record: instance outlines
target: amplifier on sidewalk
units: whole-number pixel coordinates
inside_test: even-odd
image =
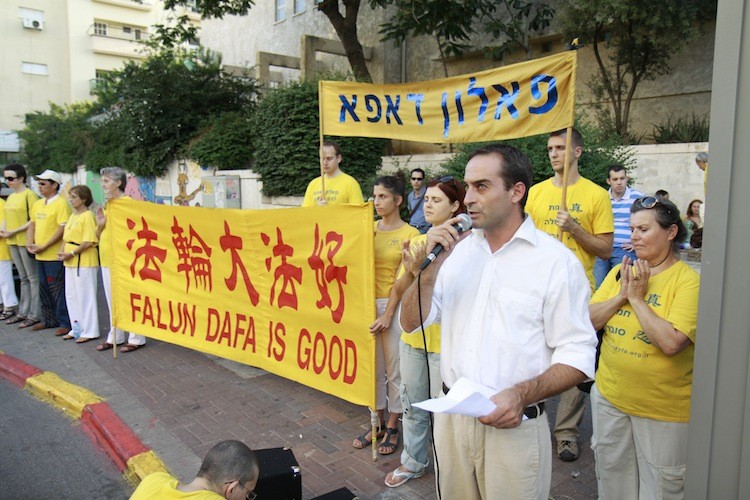
[[[255,450],[259,465],[260,475],[255,491],[259,500],[301,500],[302,492],[300,468],[291,450],[283,448],[272,448],[268,449]]]

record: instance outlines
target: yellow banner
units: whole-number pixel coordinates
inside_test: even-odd
[[[358,404],[375,407],[375,341],[367,329],[375,317],[373,257],[372,204],[277,210],[241,210],[167,206],[131,200],[112,201],[108,211],[108,229],[111,233],[114,324],[122,329],[257,367]]]
[[[438,80],[400,84],[377,85],[352,82],[319,81],[319,99],[321,130],[324,135],[374,137],[438,143],[475,142],[523,137],[560,130],[573,125],[576,64],[577,51],[568,51],[561,54],[486,71]]]

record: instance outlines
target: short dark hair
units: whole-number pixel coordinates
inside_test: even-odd
[[[22,178],[25,184],[27,177],[27,172],[24,166],[20,164],[16,163],[12,163],[4,166],[4,171],[9,170],[15,172],[17,177]]]
[[[499,175],[503,179],[506,189],[509,189],[518,182],[522,182],[525,187],[525,193],[521,201],[520,207],[523,214],[533,176],[533,168],[530,159],[521,151],[511,146],[501,143],[497,143],[478,148],[469,155],[467,162],[476,156],[485,155],[493,155],[498,157],[500,166]]]
[[[423,180],[425,179],[426,175],[425,171],[423,169],[419,168],[413,168],[410,173],[413,174],[416,172],[421,173]]]
[[[202,463],[197,476],[208,480],[216,485],[221,485],[227,482],[237,480],[242,484],[255,480],[259,474],[258,462],[255,452],[242,442],[235,440],[226,440],[217,444],[209,450]]]
[[[608,177],[610,176],[612,172],[616,172],[615,173],[623,171],[627,174],[627,170],[623,165],[619,164],[613,164],[608,167]]]
[[[584,142],[582,134],[576,129],[572,127],[572,132],[571,143],[574,148],[579,147],[584,148]],[[561,136],[565,136],[567,132],[567,129],[562,129],[553,132],[549,134],[549,137]]]
[[[330,141],[326,141],[323,143],[323,147],[332,147],[337,155],[341,155],[340,147],[339,146],[336,142],[332,141],[328,140]]]
[[[74,194],[83,201],[86,207],[89,207],[93,202],[93,198],[92,193],[89,187],[85,185],[76,185],[69,189],[69,194]]]
[[[395,197],[402,197],[402,204],[405,197],[405,181],[403,177],[403,173],[399,171],[400,175],[383,176],[378,178],[373,185],[373,187],[377,186],[381,186],[390,192]]]
[[[661,198],[665,196],[669,196],[669,194],[666,190],[660,189],[655,192],[655,196]]]
[[[673,252],[679,252],[681,243],[686,239],[687,234],[687,230],[681,218],[679,210],[674,203],[666,199],[658,198],[658,202],[652,208],[648,209],[642,206],[641,202],[645,197],[637,199],[631,206],[630,213],[633,214],[645,210],[653,210],[656,222],[664,229],[669,229],[672,225],[676,225],[678,229],[677,233],[673,241]]]

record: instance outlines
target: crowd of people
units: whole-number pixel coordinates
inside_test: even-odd
[[[85,185],[71,186],[64,195],[61,174],[49,169],[34,177],[39,195],[29,188],[26,169],[23,165],[12,163],[4,167],[3,176],[12,192],[5,201],[0,200],[0,293],[3,305],[0,319],[21,329],[36,331],[55,329],[55,336],[81,344],[100,338],[97,294],[100,270],[111,317],[111,283],[109,277],[109,248],[106,228],[106,202],[123,196],[127,179],[125,171],[117,167],[104,168],[101,173],[105,204],[95,212],[90,209],[94,201],[90,188]],[[145,337],[131,334],[126,345],[123,332],[112,327],[106,341],[96,348],[100,351],[111,349],[114,342],[123,346],[120,352],[130,352],[145,345]],[[20,294],[17,295],[11,265],[16,267],[20,283]]]
[[[378,179],[372,194],[379,220],[375,222],[375,262],[379,316],[369,330],[378,337],[378,395],[376,436],[369,432],[355,439],[352,446],[363,449],[379,438],[379,454],[393,454],[398,443],[398,418],[403,418],[401,465],[385,477],[385,485],[394,488],[425,474],[432,444],[440,494],[446,498],[491,498],[499,492],[510,498],[547,498],[550,490],[552,436],[560,460],[573,461],[579,457],[579,428],[587,401],[583,390],[590,390],[593,427],[592,440],[600,498],[683,498],[694,342],[696,338],[699,275],[678,256],[689,240],[688,231],[701,227],[700,200],[691,201],[684,219],[665,193],[648,196],[630,187],[626,167],[614,164],[607,169],[608,191],[580,175],[579,166],[584,150],[583,136],[573,128],[569,167],[565,173],[566,130],[549,134],[547,151],[555,175],[532,187],[532,167],[526,155],[504,144],[479,148],[468,159],[464,180],[445,177],[428,181],[422,168],[411,171],[412,192],[407,196],[397,176]],[[440,413],[432,416],[412,404],[445,393],[463,377],[492,389],[496,410],[480,418]],[[361,197],[337,198],[335,192],[322,193],[320,177],[307,190],[319,204],[358,202]],[[544,417],[546,399],[561,394],[553,433]],[[438,243],[447,249],[420,274],[420,262]],[[458,213],[470,215],[474,230],[461,234],[456,227]],[[328,144],[336,154],[336,169],[323,174],[336,179],[342,159],[337,146]],[[406,200],[408,215],[403,221],[398,208]]]

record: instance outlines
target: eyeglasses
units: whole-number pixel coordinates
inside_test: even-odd
[[[655,207],[661,201],[657,197],[653,196],[647,196],[641,198],[635,201],[641,206],[646,209],[651,209]]]
[[[453,181],[454,179],[454,177],[449,175],[448,176],[444,176],[439,178],[439,182],[443,183]]]
[[[414,181],[422,181],[425,179],[421,177],[411,177],[411,180]]]
[[[14,181],[19,177],[6,176],[5,179],[7,181]]]
[[[245,500],[256,500],[258,495],[257,494],[257,493],[251,490],[245,495]],[[237,481],[238,485],[244,488],[244,484],[243,486],[239,481],[240,480],[234,480],[223,483],[226,485],[226,484],[230,484],[236,481]]]

